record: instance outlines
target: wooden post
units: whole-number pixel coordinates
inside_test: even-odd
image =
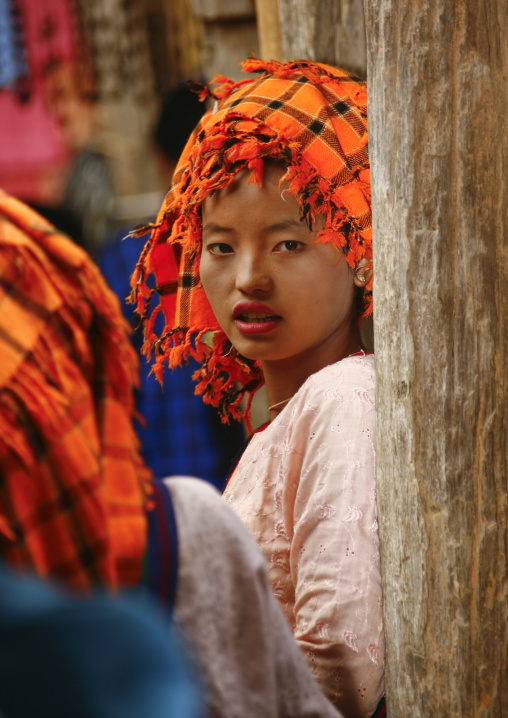
[[[365,77],[366,59],[365,30],[363,0],[278,0],[282,53],[284,60],[309,59],[339,66]]]
[[[508,595],[507,562],[508,458],[508,16],[506,0],[366,0],[368,39],[369,125],[374,217],[375,315],[378,433],[378,490],[388,664],[386,682],[389,718],[508,717]]]
[[[261,58],[267,60],[282,60],[282,54],[278,6],[278,0],[255,0],[260,54]]]

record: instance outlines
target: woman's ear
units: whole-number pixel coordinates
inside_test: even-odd
[[[370,281],[372,277],[373,273],[372,261],[368,260],[364,258],[360,261],[358,265],[354,271],[354,284],[360,288],[364,288]]]

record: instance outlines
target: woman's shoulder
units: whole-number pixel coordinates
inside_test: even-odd
[[[345,358],[324,368],[313,374],[307,379],[281,413],[258,434],[253,434],[254,441],[271,439],[273,434],[278,436],[281,430],[293,430],[297,424],[306,424],[337,410],[346,411],[350,408],[361,413],[374,407],[375,397],[375,377],[374,356],[370,354],[362,354]]]
[[[307,397],[320,395],[323,399],[333,388],[346,395],[352,393],[356,395],[358,391],[375,392],[375,367],[373,354],[360,354],[345,358],[333,364],[327,366],[309,377],[300,389],[301,394]]]
[[[341,415],[345,412],[351,417],[363,417],[373,411],[375,404],[375,378],[374,355],[364,354],[345,358],[318,371],[307,379],[285,408],[268,427],[274,431],[285,428],[293,432],[297,425],[306,425],[320,421],[327,421],[331,415],[335,416],[338,411]]]

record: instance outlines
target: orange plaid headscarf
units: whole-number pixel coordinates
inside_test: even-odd
[[[218,407],[225,421],[231,415],[240,419],[239,403],[246,392],[253,394],[263,381],[260,364],[242,358],[230,344],[217,323],[199,279],[201,244],[201,204],[211,193],[231,183],[240,170],[251,169],[251,180],[262,184],[264,158],[276,159],[287,164],[286,183],[300,204],[302,218],[312,224],[317,215],[325,215],[325,227],[318,233],[317,241],[332,244],[344,252],[347,261],[353,269],[363,259],[372,260],[372,226],[365,83],[349,73],[326,65],[305,61],[282,63],[254,58],[243,62],[242,69],[247,72],[261,73],[259,77],[236,82],[220,76],[213,83],[221,85],[213,92],[205,88],[201,95],[213,97],[214,105],[195,128],[180,159],[171,189],[164,202],[133,277],[133,297],[137,302],[139,312],[145,320],[154,291],[148,288],[146,277],[151,271],[155,273],[160,302],[146,322],[146,352],[155,349],[155,374],[160,377],[165,360],[172,368],[191,356],[203,364],[194,377],[199,381],[195,392],[201,393],[206,402]],[[166,320],[164,333],[158,339],[153,332],[154,318],[162,307]],[[372,280],[364,293],[364,317],[372,312]],[[206,332],[214,332],[213,346],[209,347],[201,340]]]
[[[132,390],[137,378],[137,364],[118,301],[86,253],[25,205],[0,191],[0,555],[12,565],[36,571],[40,575],[55,578],[74,588],[85,589],[97,583],[108,586],[132,585],[141,578],[147,531],[146,507],[151,478],[138,453],[138,442],[131,421],[134,410]]]

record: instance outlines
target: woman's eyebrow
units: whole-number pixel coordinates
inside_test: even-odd
[[[296,228],[300,230],[303,229],[307,229],[307,225],[299,220],[291,218],[286,219],[275,222],[263,228],[262,232],[267,233],[281,231],[287,229]],[[202,231],[202,235],[212,234],[227,233],[231,234],[235,231],[233,227],[222,225],[212,222],[208,222],[203,225]]]
[[[262,231],[267,232],[278,231],[292,228],[305,229],[308,227],[299,220],[291,218],[290,219],[282,220],[269,225]]]
[[[232,227],[224,226],[211,222],[207,222],[209,223],[204,224],[202,230],[202,234],[225,233],[231,233],[234,231]]]

